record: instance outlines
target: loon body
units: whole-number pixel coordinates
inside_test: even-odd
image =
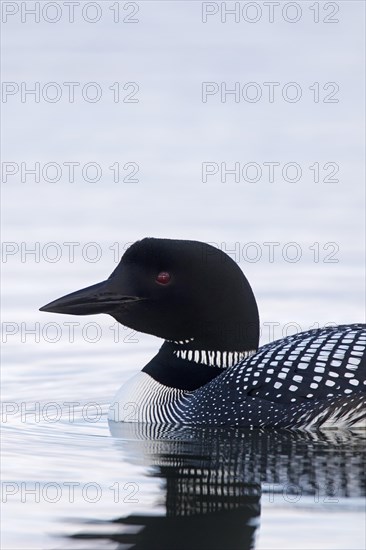
[[[119,322],[138,331],[155,335],[165,340],[157,355],[136,375],[119,390],[110,408],[109,418],[116,421],[171,424],[309,428],[333,426],[346,427],[361,425],[366,417],[364,405],[366,388],[365,371],[366,327],[360,324],[336,326],[312,330],[282,339],[259,348],[259,319],[257,305],[249,283],[235,262],[220,250],[201,242],[147,238],[132,245],[124,254],[119,265],[107,280],[63,297],[43,307],[41,311],[80,315],[102,313],[109,313]]]

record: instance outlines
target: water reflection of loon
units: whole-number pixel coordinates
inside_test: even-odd
[[[41,308],[45,311],[78,315],[108,313],[121,323],[136,330],[158,336],[166,340],[157,355],[135,376],[120,389],[110,410],[110,418],[114,420],[165,424],[246,426],[286,428],[322,427],[332,425],[350,427],[362,421],[366,415],[362,407],[365,397],[365,362],[366,333],[363,325],[345,325],[312,330],[271,343],[259,349],[259,319],[256,301],[249,283],[236,263],[220,250],[201,242],[163,239],[144,239],[131,246],[125,253],[119,265],[106,281],[63,297]]]
[[[143,457],[152,467],[153,475],[164,480],[165,515],[155,516],[154,512],[125,516],[106,522],[91,520],[69,538],[88,541],[88,548],[101,548],[101,542],[115,542],[117,549],[150,550],[243,550],[254,548],[256,531],[259,525],[261,496],[265,494],[295,495],[296,499],[310,497],[320,508],[324,502],[365,495],[365,475],[363,467],[363,449],[365,433],[361,431],[355,433],[336,431],[306,433],[285,431],[245,430],[218,428],[177,428],[152,425],[118,423],[110,422],[112,435],[123,438],[115,442],[123,450],[124,460],[135,462]]]

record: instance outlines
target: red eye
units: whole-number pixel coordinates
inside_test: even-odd
[[[158,282],[160,284],[164,285],[169,283],[171,278],[170,274],[167,272],[160,272],[156,277],[156,282]]]

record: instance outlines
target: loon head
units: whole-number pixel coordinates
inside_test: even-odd
[[[259,320],[256,302],[250,285],[239,267],[227,254],[212,246],[198,241],[146,238],[133,244],[124,254],[119,264],[107,280],[64,296],[42,307],[41,311],[79,315],[107,313],[122,324],[137,331],[154,335],[187,349],[195,350],[240,351],[257,350],[259,337]]]

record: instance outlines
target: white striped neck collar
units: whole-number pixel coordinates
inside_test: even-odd
[[[169,351],[176,357],[191,362],[224,369],[230,367],[247,358],[255,354],[257,350],[230,351],[226,350],[217,350],[195,349],[194,338],[182,341],[165,341],[163,347],[164,351]]]
[[[187,391],[192,391],[206,384],[221,374],[225,369],[254,354],[253,350],[234,351],[194,349],[193,342],[190,344],[180,345],[170,342],[165,341],[156,356],[143,368],[143,372],[149,374],[156,382],[169,387]]]

